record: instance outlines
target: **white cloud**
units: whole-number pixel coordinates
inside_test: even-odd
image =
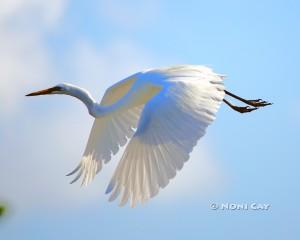
[[[135,29],[147,26],[149,26],[154,23],[159,19],[161,12],[161,2],[156,0],[133,1],[129,1],[113,0],[114,1],[106,0],[101,0],[99,6],[99,12],[100,12],[99,16],[111,24],[125,29]]]
[[[23,99],[25,90],[34,84],[35,85],[53,78],[53,70],[48,55],[48,51],[45,45],[44,32],[53,28],[58,22],[62,15],[66,5],[66,0],[43,1],[31,0],[5,0],[0,2],[0,35],[1,39],[0,52],[0,64],[1,68],[0,75],[0,100],[1,104],[0,109],[3,117],[7,118],[17,111],[19,104]]]
[[[87,88],[95,94],[95,98],[100,100],[105,89],[121,79],[126,77],[133,73],[149,67],[153,66],[155,57],[137,44],[127,40],[120,40],[113,41],[108,44],[98,48],[88,41],[86,40],[78,40],[71,49],[67,62],[69,63],[69,68],[72,69],[74,77],[73,81],[76,79],[82,86]]]
[[[1,68],[0,75],[0,92],[1,112],[9,116],[17,110],[18,104],[24,97],[25,89],[29,89],[35,83],[49,80],[51,74],[49,61],[47,57],[47,53],[38,37],[33,33],[21,32],[17,33],[3,29],[0,29],[1,40],[0,51],[0,64]]]
[[[41,23],[48,27],[53,25],[57,23],[62,16],[64,11],[67,4],[67,0],[54,0],[50,1],[30,0],[2,0],[0,3],[0,24],[5,24],[12,23],[21,24],[25,19],[28,24],[27,20],[31,21],[31,24],[26,26],[34,26]],[[32,22],[32,20],[37,20],[37,22]]]

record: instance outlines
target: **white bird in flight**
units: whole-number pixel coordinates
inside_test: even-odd
[[[69,175],[77,174],[72,183],[82,177],[82,184],[86,185],[90,183],[98,172],[102,169],[103,163],[108,163],[113,155],[130,140],[107,188],[106,193],[110,194],[109,201],[115,200],[120,194],[120,207],[130,201],[133,208],[138,202],[142,203],[157,195],[160,189],[166,187],[170,180],[175,177],[177,171],[181,170],[197,142],[205,134],[206,128],[213,122],[222,100],[234,110],[243,113],[252,111],[271,104],[260,99],[252,100],[246,100],[225,90],[223,83],[224,76],[213,72],[209,67],[197,65],[180,65],[171,67],[147,70],[136,73],[115,84],[107,89],[100,103],[94,100],[87,90],[67,83],[62,83],[51,88],[31,93],[25,96],[34,96],[48,94],[65,94],[77,98],[85,104],[90,115],[95,118],[84,154],[79,164]],[[248,105],[240,108],[232,104],[226,100],[224,96],[230,96]]]

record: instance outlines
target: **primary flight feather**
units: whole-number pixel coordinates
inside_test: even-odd
[[[100,103],[96,102],[86,90],[70,84],[63,83],[51,88],[35,92],[26,96],[32,96],[48,94],[66,94],[77,98],[85,104],[89,112],[95,119],[82,159],[79,164],[69,175],[76,174],[72,183],[81,178],[82,184],[86,185],[91,182],[97,173],[102,169],[103,163],[109,162],[112,156],[118,152],[119,148],[129,142],[107,188],[106,193],[110,195],[110,202],[120,196],[120,205],[124,205],[129,201],[132,207],[153,197],[158,193],[160,188],[164,188],[183,166],[197,142],[205,133],[207,126],[212,123],[222,101],[236,111],[242,113],[249,112],[270,104],[260,99],[254,100],[246,100],[225,90],[223,83],[224,76],[215,73],[208,67],[196,65],[180,65],[166,68],[145,70],[128,77],[107,89]],[[250,106],[240,107],[236,106],[224,99],[225,95],[235,98]]]

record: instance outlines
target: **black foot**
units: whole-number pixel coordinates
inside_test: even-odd
[[[268,102],[261,100],[263,99],[258,99],[254,100],[247,100],[247,104],[248,104],[254,107],[263,107],[268,105],[272,105],[273,104]]]
[[[236,111],[237,111],[241,113],[246,113],[251,112],[258,109],[257,107],[251,107],[247,106],[245,107],[231,106],[233,110],[234,109]]]

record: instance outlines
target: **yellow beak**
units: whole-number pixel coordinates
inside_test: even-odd
[[[27,96],[34,96],[43,95],[50,94],[55,91],[59,91],[61,90],[60,87],[53,87],[51,88],[50,88],[34,92],[31,93],[26,95]]]

